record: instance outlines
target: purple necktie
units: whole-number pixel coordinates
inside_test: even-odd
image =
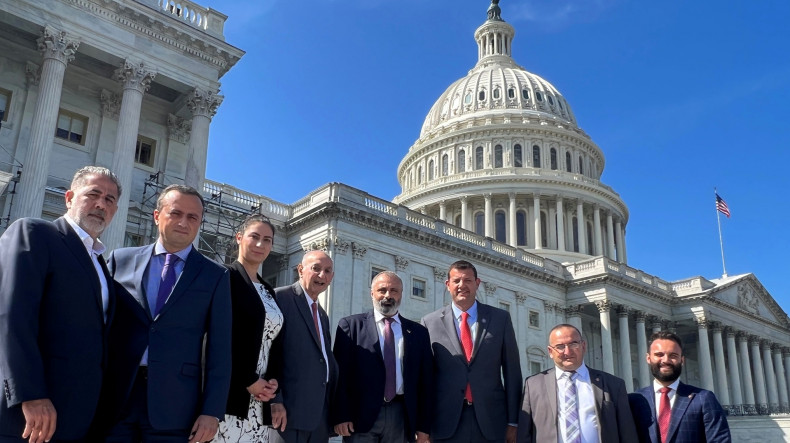
[[[165,263],[162,270],[162,274],[156,301],[156,305],[154,313],[154,318],[158,315],[170,295],[176,282],[176,278],[175,265],[179,258],[174,254],[167,253],[165,257]]]
[[[383,356],[385,367],[385,377],[384,400],[388,402],[392,400],[396,394],[396,362],[394,336],[391,325],[393,319],[385,316],[384,321],[384,341]]]

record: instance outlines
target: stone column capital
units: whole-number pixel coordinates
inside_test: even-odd
[[[125,59],[121,64],[119,68],[114,71],[113,78],[122,84],[124,90],[131,89],[144,94],[150,88],[150,84],[157,74],[155,70],[152,69],[143,62],[134,62],[129,59]]]
[[[69,39],[65,31],[61,31],[47,24],[42,32],[42,36],[37,41],[37,48],[43,55],[43,59],[53,59],[65,64],[67,64],[72,61],[77,50],[80,44],[79,40]]]
[[[647,317],[648,317],[646,313],[644,311],[636,310],[635,313],[635,321],[638,323],[646,323]]]
[[[572,317],[579,317],[581,314],[581,306],[579,305],[570,305],[565,308],[565,312],[567,316]]]
[[[713,333],[721,333],[723,329],[723,326],[721,322],[717,321],[711,321],[710,323],[709,321],[710,329],[711,329]]]
[[[465,195],[460,197],[460,201],[464,204],[466,204],[468,200],[468,196]]]
[[[518,305],[523,305],[526,301],[529,295],[525,292],[518,291],[516,292],[515,293],[515,298]]]
[[[762,339],[764,340],[760,340],[760,344],[761,350],[766,351],[770,351],[773,343],[770,341],[766,339]]]
[[[516,195],[516,193],[514,192],[509,192],[508,195],[509,199],[511,200],[515,199]]]
[[[616,305],[616,311],[618,315],[618,317],[622,318],[625,317],[627,318],[629,314],[630,310],[628,306],[620,304],[622,305]]]
[[[749,344],[752,346],[759,346],[762,339],[759,336],[750,334],[749,333],[748,338]]]
[[[600,300],[595,302],[594,302],[600,313],[609,312],[612,306],[611,302],[608,300]]]
[[[487,201],[491,201],[492,197],[492,193],[487,193],[485,194],[484,195],[484,199]]]
[[[790,357],[790,347],[783,347],[781,348],[783,357],[787,358]]]
[[[357,242],[351,242],[352,253],[354,258],[360,259],[364,257],[367,251],[367,248],[363,245]]]
[[[218,108],[224,99],[224,96],[220,95],[216,92],[197,88],[195,88],[187,101],[187,105],[194,116],[204,116],[210,119],[215,115]]]
[[[698,329],[707,329],[710,325],[710,321],[706,318],[703,316],[699,316],[694,319],[698,327]]]
[[[444,282],[446,279],[447,274],[446,273],[447,271],[439,267],[433,267],[433,273],[436,280],[439,281]]]
[[[552,313],[554,310],[554,304],[546,300],[543,301],[544,307],[544,311],[548,313]]]
[[[397,255],[394,258],[396,269],[399,271],[405,271],[409,264],[409,260],[407,258]]]

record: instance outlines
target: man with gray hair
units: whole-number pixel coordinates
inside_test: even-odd
[[[340,368],[340,375],[333,411],[334,430],[347,442],[397,442],[410,441],[427,442],[431,426],[432,407],[433,363],[428,331],[425,327],[398,314],[404,284],[395,272],[385,271],[375,276],[371,285],[371,296],[374,309],[365,313],[353,315],[340,320],[335,337],[334,354]]]
[[[0,399],[0,442],[80,441],[85,438],[97,407],[104,371],[107,329],[114,316],[115,292],[102,254],[106,250],[99,237],[114,216],[122,189],[116,176],[104,167],[88,166],[77,171],[65,196],[66,214],[52,222],[27,217],[15,221],[0,238],[0,373],[4,393]]]

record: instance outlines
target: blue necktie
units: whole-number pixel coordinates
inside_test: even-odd
[[[155,306],[154,317],[158,315],[167,300],[175,285],[177,279],[176,276],[175,265],[179,258],[174,254],[167,253],[165,257],[165,263],[163,269]]]

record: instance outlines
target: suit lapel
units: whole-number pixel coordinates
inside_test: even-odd
[[[490,311],[487,305],[477,302],[477,332],[474,343],[471,361],[474,361],[480,347],[483,338],[487,332],[490,322]]]
[[[101,285],[92,260],[84,244],[77,233],[73,230],[68,222],[64,217],[59,217],[54,223],[63,236],[63,240],[67,249],[90,277],[89,279],[94,291],[95,298],[99,312],[103,312],[103,307],[101,291]],[[108,284],[112,280],[108,279]]]
[[[103,256],[98,256],[98,261],[107,282],[108,296],[108,303],[106,320],[105,325],[110,325],[114,316],[115,308],[115,289],[113,284],[113,280],[109,273],[105,260]]]
[[[454,320],[454,314],[451,305],[447,305],[444,309],[442,315],[442,320],[449,340],[453,346],[455,355],[459,355],[463,357],[464,353],[459,339]],[[465,358],[463,358],[464,362]]]
[[[655,393],[653,390],[653,383],[651,382],[650,386],[645,388],[641,391],[642,395],[647,399],[648,404],[650,408],[650,414],[651,420],[648,431],[649,431],[650,439],[651,442],[660,442],[659,431],[657,421],[655,399]]]
[[[296,294],[295,301],[297,308],[309,330],[310,330],[315,343],[321,350],[322,348],[321,343],[318,336],[313,319],[311,310],[308,304],[300,284],[298,282],[294,284],[294,293]]]
[[[592,370],[588,367],[587,367],[591,382],[595,403],[596,416],[600,419],[601,415],[601,410],[603,402],[604,384],[603,378],[600,372]],[[602,428],[605,424],[601,423],[601,426],[599,426],[599,439],[601,435]]]
[[[133,272],[133,280],[135,283],[135,290],[132,295],[143,309],[149,321],[154,320],[148,303],[146,287],[147,285],[147,278],[145,278],[145,272],[148,267],[149,262],[153,259],[153,255],[154,245],[152,244],[140,249],[134,257]]]
[[[544,386],[546,390],[545,395],[549,402],[549,408],[551,412],[552,422],[556,424],[558,419],[558,400],[556,374],[555,375],[556,368],[548,371],[544,378]]]
[[[666,441],[672,441],[673,435],[677,432],[680,423],[695,394],[690,392],[686,385],[682,383],[679,383],[675,398],[674,404],[671,409],[671,416]]]
[[[379,335],[377,327],[374,313],[370,310],[365,317],[363,326],[366,334],[370,339],[373,346],[373,349],[378,356],[383,366],[383,351],[380,344],[379,339]]]
[[[191,284],[199,274],[204,265],[201,254],[193,247],[188,255],[183,269],[170,295],[158,315],[163,315],[176,303],[178,299],[184,295]]]

